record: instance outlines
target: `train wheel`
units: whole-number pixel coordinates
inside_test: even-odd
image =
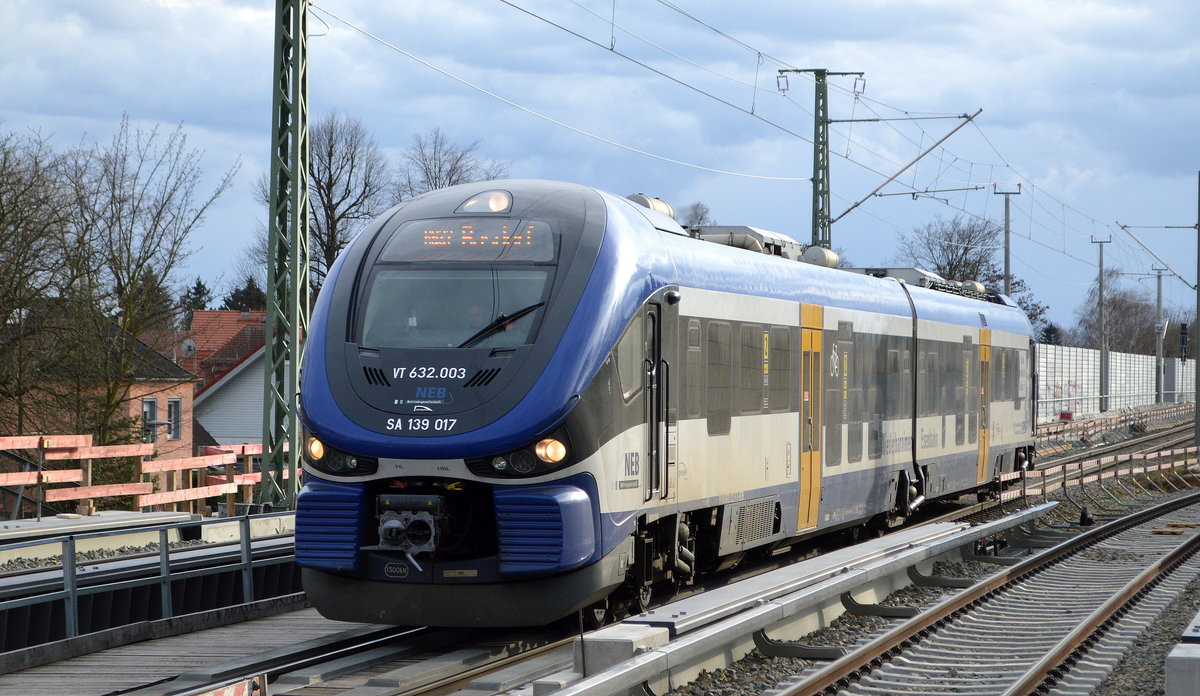
[[[652,598],[653,590],[651,585],[646,585],[637,592],[635,598],[635,603],[636,613],[643,613],[649,610]]]
[[[600,628],[609,623],[613,617],[608,600],[604,599],[597,602],[581,610],[583,615],[583,621],[586,628],[592,630]]]

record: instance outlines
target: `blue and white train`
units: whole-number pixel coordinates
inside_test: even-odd
[[[666,214],[593,188],[549,181],[511,180],[460,185],[416,197],[381,216],[338,258],[313,313],[302,369],[305,480],[296,515],[296,554],[306,591],[322,615],[348,621],[449,626],[513,626],[545,624],[585,607],[597,613],[612,601],[636,610],[658,589],[677,586],[755,550],[770,551],[837,529],[898,524],[926,500],[983,490],[1001,473],[1029,465],[1032,453],[1031,326],[1012,300],[936,282],[943,290],[802,262],[794,241],[753,228],[683,228]]]

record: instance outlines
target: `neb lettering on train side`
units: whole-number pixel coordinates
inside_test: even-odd
[[[624,474],[627,476],[637,476],[640,472],[640,453],[636,452],[627,452],[624,456]]]

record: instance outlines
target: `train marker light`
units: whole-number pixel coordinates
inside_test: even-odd
[[[459,206],[455,213],[499,213],[508,212],[512,206],[512,197],[509,192],[501,190],[491,190],[475,195]]]
[[[503,471],[507,469],[508,465],[508,461],[502,456],[498,456],[493,458],[491,464],[493,469],[497,471]]]
[[[535,448],[535,452],[542,461],[549,463],[557,463],[563,460],[567,455],[566,447],[563,443],[555,439],[549,438],[538,442]]]

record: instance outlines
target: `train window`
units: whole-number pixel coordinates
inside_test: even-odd
[[[835,466],[842,463],[843,424],[846,422],[849,385],[847,374],[849,369],[849,343],[837,340],[837,333],[831,331],[825,334],[825,345],[829,347],[824,360],[826,367],[823,374],[825,389],[824,411],[823,418],[825,426],[824,448],[826,455],[826,466]]]
[[[793,366],[795,358],[793,353],[790,329],[781,327],[771,327],[769,341],[769,369],[770,407],[772,411],[791,411],[794,407],[794,396],[797,388],[795,372]]]
[[[849,393],[849,401],[846,450],[847,448],[847,460],[852,463],[861,461],[863,454],[864,420],[863,405],[863,389],[851,389]]]
[[[513,347],[530,343],[543,316],[550,271],[544,268],[488,269],[416,269],[404,267],[384,267],[374,273],[367,290],[361,318],[360,345],[366,348],[428,348],[465,347],[482,348]],[[502,315],[515,317],[510,321],[495,323]]]
[[[878,460],[882,455],[883,423],[883,419],[877,416],[870,421],[867,425],[868,437],[868,458],[872,460]]]
[[[732,405],[732,332],[729,324],[722,322],[711,322],[707,328],[706,367],[707,389],[707,426],[709,435],[724,435],[730,432]]]
[[[1004,395],[1006,387],[1006,383],[1004,371],[1005,365],[1005,360],[1004,349],[993,347],[991,351],[990,372],[989,396],[992,400],[999,401],[1004,400]]]
[[[968,415],[967,422],[967,441],[972,444],[977,442],[979,426],[979,417],[982,395],[980,384],[981,359],[978,346],[963,348],[965,374],[966,372],[965,408]]]
[[[1017,350],[1018,366],[1016,372],[1016,408],[1022,408],[1023,401],[1028,395],[1028,389],[1030,385],[1029,374],[1029,361],[1030,353],[1026,350]]]
[[[739,402],[739,411],[744,414],[763,412],[763,400],[764,382],[766,368],[762,343],[762,327],[757,325],[743,325],[740,330],[739,353],[739,371],[738,390],[740,395]]]
[[[617,370],[624,400],[628,402],[642,389],[644,382],[644,365],[645,351],[643,343],[643,330],[644,324],[640,315],[629,326],[619,341],[616,350],[616,362]]]
[[[887,353],[886,376],[887,390],[887,403],[886,418],[898,418],[903,417],[903,411],[905,375],[900,364],[900,349],[889,349]]]
[[[942,374],[939,370],[939,355],[934,345],[926,353],[926,375],[927,379],[926,388],[926,415],[941,415],[943,411],[941,403],[942,390],[948,376]]]
[[[702,412],[703,400],[704,377],[701,346],[701,332],[699,320],[693,319],[688,321],[685,367],[686,392],[685,397],[685,404],[687,416],[693,418],[699,417]]]

